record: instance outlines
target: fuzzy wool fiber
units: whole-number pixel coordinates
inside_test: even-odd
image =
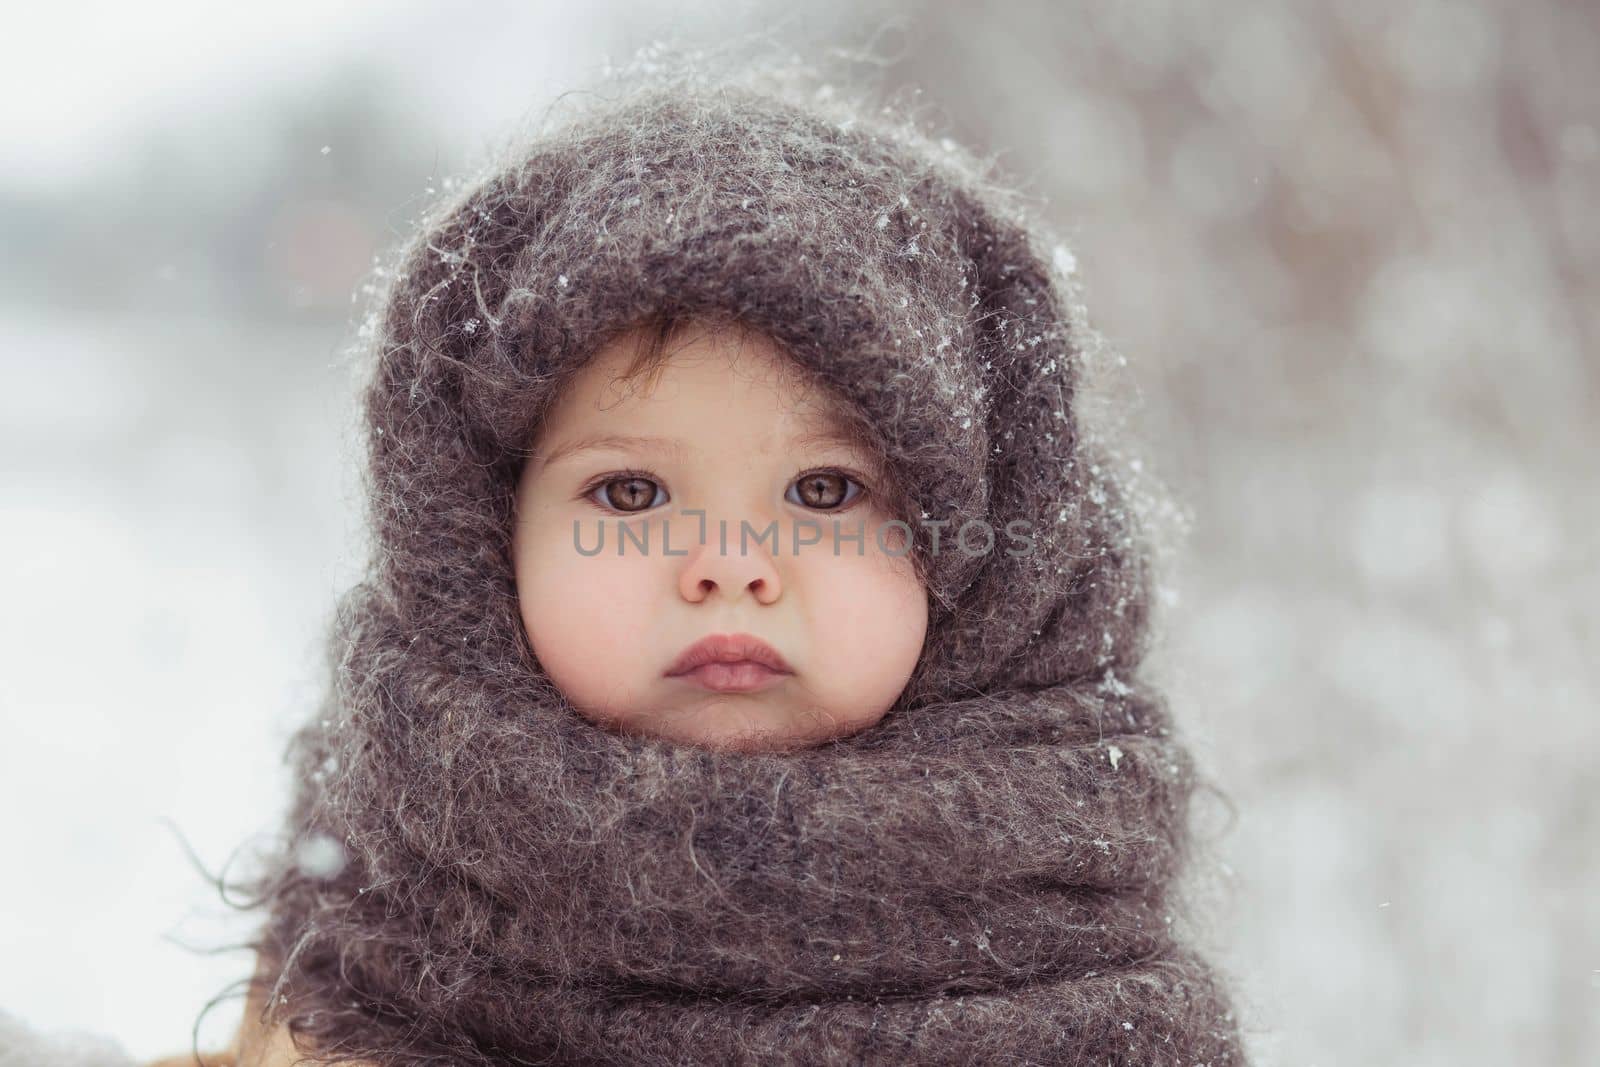
[[[328,699],[291,742],[297,789],[284,839],[251,884],[261,907],[266,1014],[329,1060],[362,1057],[383,1065],[842,1063],[1242,1065],[1230,996],[1216,969],[1173,934],[1173,882],[1193,851],[1187,817],[1197,772],[1160,693],[1140,679],[1154,586],[1150,547],[1117,462],[1075,414],[1085,357],[1103,343],[1088,323],[1068,255],[980,160],[900,113],[785,77],[667,71],[623,79],[444,195],[387,277],[365,342],[374,364],[363,401],[373,561],[333,613]],[[924,651],[900,699],[874,727],[795,752],[719,751],[601,729],[578,714],[540,668],[521,623],[510,552],[514,485],[543,413],[604,337],[657,310],[734,319],[765,332],[868,430],[902,490],[931,614]],[[968,521],[1031,523],[1032,552],[954,550]],[[306,862],[334,844],[340,863]]]

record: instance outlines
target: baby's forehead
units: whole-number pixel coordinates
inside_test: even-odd
[[[623,366],[615,348],[594,359],[561,389],[554,408],[573,407],[588,422],[626,418],[630,411],[688,406],[705,391],[728,395],[772,410],[793,433],[813,443],[869,444],[872,438],[857,407],[824,382],[814,372],[769,342],[753,348],[697,345],[664,356],[648,366],[633,371]]]

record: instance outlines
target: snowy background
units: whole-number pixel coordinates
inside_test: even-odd
[[[1226,873],[1197,929],[1234,979],[1255,1061],[1300,1066],[1600,1063],[1600,477],[1600,8],[1579,3],[1346,0],[1340,3],[1165,2],[867,5],[538,3],[340,6],[281,1],[246,14],[199,3],[38,5],[10,16],[0,79],[0,662],[0,1005],[40,1025],[110,1032],[141,1058],[184,1050],[202,1005],[249,971],[247,953],[209,950],[249,933],[199,876],[185,847],[213,872],[277,822],[284,801],[283,740],[314,702],[325,613],[360,561],[346,347],[358,324],[352,296],[443,178],[527,116],[653,41],[769,29],[804,49],[862,48],[954,136],[1000,158],[1074,244],[1093,316],[1130,361],[1114,389],[1152,470],[1181,494],[1161,647],[1152,663],[1207,771],[1232,803],[1206,830]],[[242,1005],[227,999],[199,1023],[202,1047],[226,1043]]]

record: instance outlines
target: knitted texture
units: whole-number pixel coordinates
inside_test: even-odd
[[[1191,851],[1186,815],[1197,775],[1159,693],[1139,680],[1153,583],[1149,549],[1117,465],[1074,416],[1083,360],[1096,346],[1066,254],[968,152],[931,138],[908,118],[785,78],[669,72],[642,76],[519,146],[437,205],[390,278],[367,340],[376,365],[364,398],[374,560],[335,612],[329,700],[292,742],[298,789],[285,841],[251,885],[269,915],[261,937],[268,1022],[284,1021],[321,1053],[393,1065],[791,1063],[1242,1064],[1229,998],[1214,969],[1172,935],[1173,882]],[[902,696],[875,727],[791,753],[714,751],[600,729],[578,714],[540,668],[521,625],[510,553],[514,485],[545,410],[605,337],[658,309],[735,318],[764,332],[871,432],[919,532],[912,553],[931,605],[927,644]],[[952,550],[969,520],[999,531],[1022,519],[1033,533],[1031,552]]]

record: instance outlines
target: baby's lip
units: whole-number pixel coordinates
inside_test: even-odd
[[[793,670],[778,652],[760,638],[748,633],[707,635],[685,649],[665,672],[668,677],[683,675],[705,664],[748,662],[758,664],[778,673],[792,674]]]

